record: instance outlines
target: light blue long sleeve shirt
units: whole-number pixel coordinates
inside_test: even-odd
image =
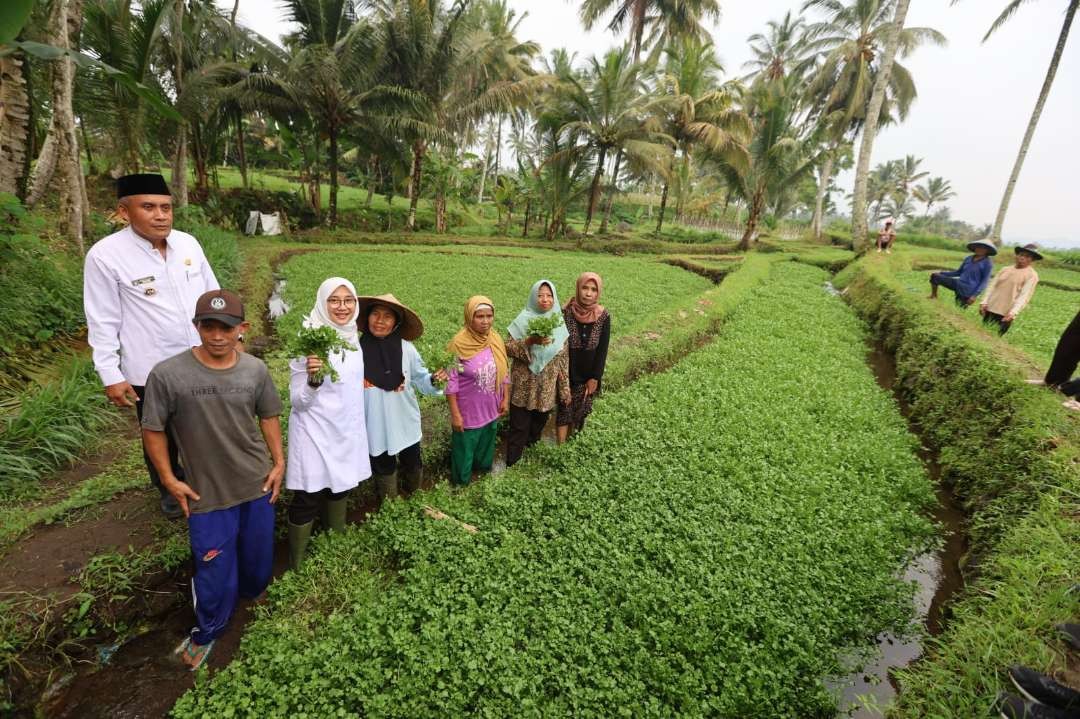
[[[433,385],[431,374],[425,366],[417,350],[411,342],[402,340],[402,370],[405,388],[402,392],[387,391],[376,387],[365,387],[364,392],[365,415],[368,437],[368,451],[372,457],[387,453],[394,456],[421,440],[421,414],[414,387],[426,395],[440,396],[444,393]]]

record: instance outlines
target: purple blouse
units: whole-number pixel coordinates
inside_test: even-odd
[[[451,371],[445,394],[456,396],[458,406],[462,419],[464,429],[476,429],[486,426],[499,417],[501,399],[509,380],[509,374],[505,379],[502,387],[497,387],[497,368],[492,352],[488,347],[479,353],[462,362],[463,372]]]

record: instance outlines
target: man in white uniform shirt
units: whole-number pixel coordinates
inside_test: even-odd
[[[205,292],[219,289],[219,284],[196,238],[172,228],[173,218],[171,193],[163,177],[157,174],[132,174],[117,179],[118,214],[129,223],[125,228],[98,241],[87,253],[84,270],[84,307],[95,367],[105,387],[106,397],[117,407],[135,407],[141,422],[145,381],[151,369],[159,362],[200,344],[201,340],[192,323],[196,300]],[[162,511],[170,518],[184,516],[174,497],[163,489],[158,474],[147,457],[146,462],[152,484],[160,491]],[[175,476],[182,479],[175,443],[169,441],[169,454]]]

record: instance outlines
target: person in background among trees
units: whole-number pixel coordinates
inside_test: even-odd
[[[446,372],[440,368],[433,374],[428,371],[412,341],[422,336],[424,329],[420,318],[415,312],[397,300],[393,294],[359,297],[358,312],[361,334],[359,342],[364,358],[364,401],[368,449],[379,502],[397,496],[399,489],[408,495],[420,488],[423,475],[421,447],[422,427],[421,414],[414,388],[426,395],[437,396],[443,394],[432,381],[446,382]]]
[[[220,286],[199,243],[193,236],[173,229],[172,198],[163,176],[156,174],[134,174],[121,177],[117,180],[118,213],[129,226],[96,242],[87,253],[84,266],[84,308],[95,367],[105,387],[106,398],[117,407],[134,407],[141,422],[147,375],[155,364],[201,343],[191,320],[198,297]],[[172,520],[184,514],[165,488],[144,447],[144,458],[152,485],[159,491],[161,511]],[[175,445],[165,436],[173,475],[182,481],[184,476]]]
[[[542,338],[528,335],[529,322],[535,319],[561,315],[554,284],[548,280],[540,280],[533,285],[525,307],[508,327],[507,352],[511,358],[510,431],[506,449],[506,466],[513,466],[520,458],[525,448],[537,442],[555,404],[568,405],[571,398],[569,384],[569,357],[566,345],[568,334],[565,323],[555,328],[551,337]]]
[[[570,366],[571,403],[566,406],[560,406],[557,415],[557,431],[559,443],[565,441],[572,427],[576,431],[582,430],[586,417],[591,413],[594,398],[600,392],[609,342],[611,321],[609,313],[599,302],[602,286],[602,279],[597,273],[585,272],[577,279],[575,296],[566,304],[563,310],[565,324],[567,329]]]
[[[1080,312],[1078,312],[1067,327],[1059,339],[1048,371],[1043,380],[1029,380],[1033,384],[1043,384],[1062,393],[1071,398],[1062,403],[1069,409],[1080,410],[1080,403],[1075,399],[1080,393],[1080,377],[1073,376],[1080,361]]]
[[[194,571],[191,587],[197,624],[175,652],[192,672],[204,664],[217,637],[225,630],[239,598],[258,598],[270,581],[273,561],[274,509],[285,470],[280,421],[282,402],[264,362],[237,349],[240,334],[247,329],[242,302],[234,293],[222,289],[204,293],[195,304],[193,321],[201,343],[155,365],[147,377],[142,424],[143,442],[164,486],[187,516]],[[173,436],[186,472],[185,482],[173,475],[166,431]]]
[[[958,270],[934,272],[930,276],[931,291],[930,298],[937,299],[939,285],[953,291],[957,305],[964,308],[973,303],[978,295],[984,291],[989,281],[992,271],[992,261],[988,258],[997,254],[997,249],[992,242],[984,239],[969,243],[966,247],[974,253],[964,258]]]
[[[488,472],[493,464],[498,420],[509,412],[509,372],[506,349],[500,334],[491,331],[494,318],[494,305],[488,297],[477,295],[466,301],[463,327],[448,344],[446,349],[460,360],[460,369],[451,370],[446,391],[450,410],[452,430],[451,461],[451,483],[456,486],[465,486],[470,482],[473,471]]]
[[[330,327],[354,350],[330,354],[329,360],[338,374],[338,382],[322,372],[324,363],[315,355],[293,359],[290,363],[291,376],[290,385],[291,411],[288,425],[289,449],[285,487],[293,491],[288,511],[290,569],[298,569],[303,560],[316,517],[322,511],[324,530],[344,531],[348,493],[371,475],[364,411],[364,358],[359,349],[356,321],[358,312],[356,291],[352,283],[342,277],[330,277],[319,286],[313,308],[302,324],[308,328]]]
[[[999,335],[1005,335],[1018,314],[1025,308],[1030,301],[1040,278],[1032,266],[1032,262],[1043,259],[1036,244],[1030,243],[1021,247],[1015,247],[1015,265],[1003,269],[995,276],[980,306],[980,312],[986,325],[998,325]]]
[[[879,232],[877,239],[877,250],[880,254],[883,250],[887,253],[891,253],[891,247],[896,237],[893,218],[887,218],[884,223],[883,227]]]

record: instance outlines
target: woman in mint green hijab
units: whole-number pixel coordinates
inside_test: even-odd
[[[507,446],[506,463],[508,467],[516,463],[526,447],[538,441],[556,402],[566,405],[570,402],[569,369],[569,357],[566,345],[568,333],[564,323],[559,323],[548,338],[529,334],[528,327],[531,321],[540,318],[549,319],[562,317],[554,283],[543,278],[533,285],[526,306],[508,327],[507,354],[512,358],[510,408],[509,418],[510,428]]]

